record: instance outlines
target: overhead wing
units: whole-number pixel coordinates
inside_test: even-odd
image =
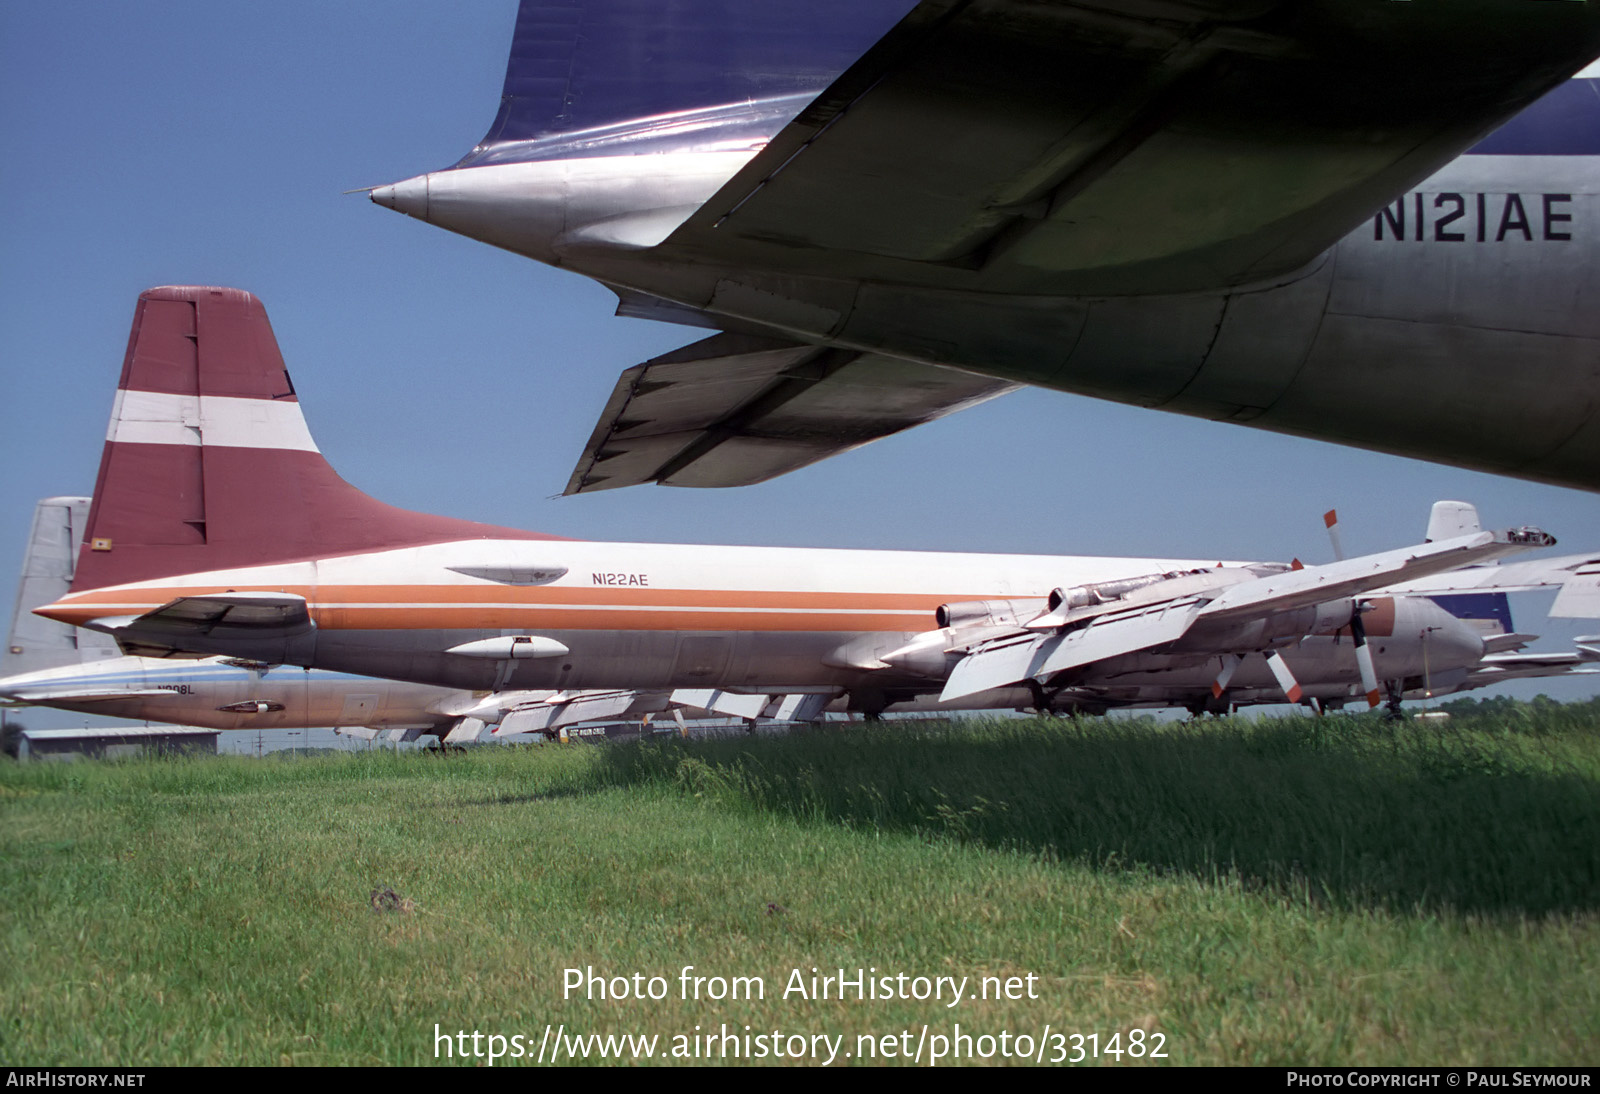
[[[760,247],[831,252],[834,272],[866,273],[885,260],[965,271],[994,290],[1073,294],[1178,292],[1241,284],[1300,268],[1413,183],[1432,173],[1600,53],[1600,7],[1592,3],[1462,0],[1446,3],[1243,0],[926,0],[820,95],[666,242],[666,247],[723,254]]]
[[[565,495],[651,482],[675,486],[712,487],[754,484],[997,396],[1020,385],[879,355],[725,332],[626,370],[622,375],[564,491]]]

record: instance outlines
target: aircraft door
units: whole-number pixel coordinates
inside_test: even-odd
[[[358,693],[349,695],[344,700],[343,707],[336,724],[343,726],[356,726],[367,725],[376,720],[380,697],[375,693]]]
[[[673,684],[689,684],[712,683],[725,677],[732,650],[732,639],[724,635],[682,635],[679,640],[672,678]]]

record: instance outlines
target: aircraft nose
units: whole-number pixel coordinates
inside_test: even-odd
[[[370,200],[379,205],[424,221],[428,220],[429,192],[429,175],[422,175],[390,185],[374,188],[370,193]]]

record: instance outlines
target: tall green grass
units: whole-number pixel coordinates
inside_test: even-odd
[[[1160,1032],[1174,1063],[1594,1063],[1600,1029],[1600,737],[1592,718],[1561,714],[1523,724],[1390,725],[1362,718],[1176,723],[1053,720],[853,727],[770,737],[478,751],[454,756],[379,753],[292,759],[220,758],[0,767],[0,1062],[15,1064],[296,1063],[433,1063],[433,1026],[533,1036],[548,1022],[579,1032],[679,1032],[722,1024],[854,1035],[961,1024],[970,1031]],[[986,1001],[951,1011],[930,1003],[776,999],[789,971],[843,967],[942,975],[1039,975],[1042,998]],[[607,973],[762,975],[767,998],[735,1002],[563,999],[562,970],[590,966]]]
[[[903,729],[830,729],[789,738],[658,744],[607,751],[602,758],[618,781],[667,784],[735,810],[772,811],[798,820],[911,833],[1090,864],[1132,866],[1208,879],[1231,874],[1246,883],[1348,909],[1367,907],[1515,916],[1588,911],[1600,904],[1600,750],[1595,720],[1569,731],[1569,716],[1558,712],[1510,731],[1502,724],[1473,728],[1453,723],[1392,723],[1366,717],[1217,720],[1199,724],[1097,719],[967,722]]]

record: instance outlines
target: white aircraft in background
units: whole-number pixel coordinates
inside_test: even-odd
[[[522,1],[496,116],[482,140],[456,164],[371,191],[373,202],[445,229],[593,278],[617,293],[620,312],[723,332],[624,373],[566,487],[568,494],[640,483],[721,487],[761,481],[1027,384],[1587,489],[1600,489],[1600,78],[1600,4],[1493,0],[1265,2],[1261,0],[798,0]]]
[[[1379,700],[1380,681],[1400,692],[1412,678],[1471,670],[1486,653],[1481,635],[1426,599],[1377,597],[1385,587],[1554,542],[1536,528],[1464,535],[1322,566],[1189,560],[588,543],[399,510],[370,498],[339,478],[313,443],[260,302],[240,290],[185,287],[150,290],[141,296],[71,591],[38,613],[114,635],[125,652],[166,657],[182,651],[388,677],[475,692],[622,690],[695,694],[747,704],[755,716],[777,701],[814,712],[834,701],[871,715],[903,702],[1058,710],[1104,703],[1092,691],[1149,672],[1169,691],[1186,682],[1225,701],[1232,688],[1274,687],[1298,701],[1330,666],[1338,694]],[[1314,678],[1296,678],[1296,657]]]
[[[554,735],[566,727],[599,719],[633,718],[662,713],[697,719],[749,711],[749,698],[687,692],[675,695],[629,691],[481,693],[226,657],[164,659],[122,655],[110,636],[41,618],[31,609],[62,597],[70,586],[91,499],[65,496],[42,499],[36,507],[7,649],[0,666],[0,697],[14,705],[42,706],[88,714],[227,730],[272,730],[330,727],[347,736],[407,743],[432,734],[454,745],[489,739],[516,740],[537,733]]]

